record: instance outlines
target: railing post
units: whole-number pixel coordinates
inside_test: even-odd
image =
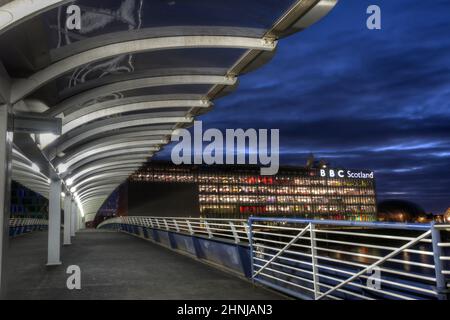
[[[176,220],[174,219],[173,218],[173,222],[175,226],[176,231],[179,232],[180,232],[180,229]]]
[[[167,220],[165,219],[163,219],[165,227],[166,230],[169,231],[169,227],[167,223]]]
[[[313,278],[314,294],[314,299],[318,298],[320,294],[320,290],[319,281],[317,273],[317,250],[315,232],[315,226],[314,224],[310,224],[310,229],[311,249],[312,273]]]
[[[254,253],[253,244],[252,225],[252,218],[250,217],[246,226],[246,228],[248,236],[249,245],[250,255],[250,259],[251,273],[250,277],[253,283],[255,282],[254,273],[255,275],[254,268]]]
[[[436,289],[438,296],[438,300],[448,300],[448,294],[449,292],[446,286],[446,281],[445,276],[442,271],[444,270],[444,262],[440,259],[443,255],[443,249],[438,245],[441,241],[441,234],[439,229],[433,224],[431,228],[432,244],[435,269],[436,277]]]
[[[239,237],[234,224],[231,220],[229,223],[230,227],[231,230],[236,244],[238,244],[240,241]]]
[[[194,235],[194,233],[193,229],[189,220],[186,220],[186,223],[188,227],[189,231],[190,234],[193,235]]]
[[[244,222],[243,225],[247,236],[247,240],[250,241],[250,234],[249,223]]]
[[[213,235],[210,229],[208,222],[206,220],[204,221],[205,227],[205,228],[208,234],[208,238],[211,238],[209,239],[213,238]]]

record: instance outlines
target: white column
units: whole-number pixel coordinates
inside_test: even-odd
[[[75,235],[76,222],[77,206],[74,200],[72,200],[72,204],[71,219],[71,236],[74,237]]]
[[[78,217],[78,230],[81,230],[82,228],[82,219],[81,212],[79,212]]]
[[[72,208],[72,203],[71,198],[69,194],[66,194],[64,201],[64,240],[63,244],[66,245],[70,245],[71,243],[71,222],[72,216],[71,218]]]
[[[61,180],[57,178],[52,178],[50,185],[49,210],[48,240],[48,257],[47,264],[48,266],[61,264],[60,258],[61,234]]]
[[[6,289],[6,266],[7,252],[9,237],[10,202],[11,172],[12,142],[13,134],[8,129],[8,123],[10,112],[10,106],[0,104],[0,298],[4,298]]]

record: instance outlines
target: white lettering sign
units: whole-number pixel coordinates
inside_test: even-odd
[[[374,172],[352,171],[353,170],[332,169],[320,169],[320,177],[339,178],[363,179],[374,179]]]

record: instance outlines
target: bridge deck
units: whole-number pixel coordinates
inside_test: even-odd
[[[149,242],[121,233],[94,230],[79,232],[71,245],[62,249],[63,266],[45,267],[47,232],[39,232],[22,236],[11,240],[8,266],[10,270],[7,298],[12,299],[279,299],[283,297],[259,287],[254,287],[251,283],[210,267],[204,264]],[[82,290],[68,290],[65,285],[68,276],[65,272],[68,265],[77,265],[81,267]]]

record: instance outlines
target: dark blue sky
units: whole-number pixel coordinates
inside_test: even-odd
[[[375,170],[379,200],[390,198],[408,199],[418,202],[428,211],[439,212],[450,206],[450,0],[423,1],[419,0],[341,0],[333,11],[324,19],[308,29],[280,41],[277,54],[267,65],[250,74],[240,77],[240,86],[234,93],[217,101],[213,111],[199,118],[204,121],[205,128],[280,128],[281,164],[303,165],[309,152],[328,160],[335,166]],[[371,4],[380,5],[382,12],[382,30],[372,31],[366,28],[366,9]],[[171,149],[169,145],[159,157],[166,157]]]

